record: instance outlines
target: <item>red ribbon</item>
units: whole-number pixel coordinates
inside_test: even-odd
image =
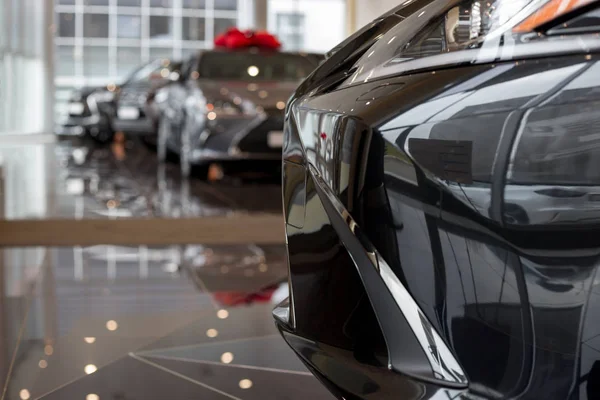
[[[251,47],[257,47],[267,49],[278,50],[281,46],[281,44],[275,36],[265,31],[254,31],[250,30],[242,31],[236,28],[231,28],[223,34],[219,35],[215,38],[215,46],[231,49],[235,49]]]
[[[233,306],[256,303],[263,303],[270,302],[276,287],[272,287],[255,293],[248,294],[240,292],[214,292],[213,295],[217,302],[224,306]]]

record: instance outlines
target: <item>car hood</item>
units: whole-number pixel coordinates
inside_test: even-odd
[[[286,103],[299,84],[299,81],[283,82],[272,81],[256,82],[226,81],[204,81],[198,80],[197,84],[208,101],[221,100],[232,100],[238,97],[253,104],[257,107],[262,107],[265,109],[272,109],[277,108],[277,104],[281,102]]]

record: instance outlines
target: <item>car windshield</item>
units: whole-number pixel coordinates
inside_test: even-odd
[[[150,63],[143,66],[135,71],[127,78],[126,83],[132,83],[147,82],[156,79],[164,78],[168,77],[170,72],[179,68],[180,64],[166,60],[156,60]]]
[[[202,55],[198,68],[199,77],[204,79],[223,80],[257,81],[261,80],[294,81],[302,80],[310,74],[316,65],[300,54],[280,53],[222,52],[209,52]]]

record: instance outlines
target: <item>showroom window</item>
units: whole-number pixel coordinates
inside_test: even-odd
[[[142,64],[142,57],[140,49],[135,47],[119,47],[117,50],[117,60],[119,61],[117,64],[117,74],[124,77],[130,74],[138,67]]]
[[[108,38],[109,34],[109,16],[106,14],[85,14],[84,17],[84,37],[91,38]]]
[[[277,34],[279,38],[285,45],[286,50],[298,51],[304,48],[304,44],[305,18],[304,14],[298,13],[279,13],[277,16]]]
[[[205,18],[187,17],[183,17],[182,35],[182,39],[185,40],[201,41],[205,39],[205,33],[206,27]]]
[[[109,6],[110,1],[108,0],[84,0],[84,5],[95,6],[105,6],[105,7]]]
[[[56,32],[55,43],[57,52],[55,84],[62,91],[84,86],[98,86],[123,80],[139,65],[158,58],[180,59],[196,53],[201,49],[212,48],[215,35],[232,26],[236,26],[250,17],[239,13],[239,4],[247,2],[245,10],[252,0],[55,0]],[[64,97],[56,95],[57,103],[65,102]]]
[[[172,7],[173,3],[172,5],[173,1],[171,0],[150,0],[150,6],[153,7],[165,8]]]
[[[117,0],[117,4],[118,6],[129,7],[137,7],[141,6],[141,0]]]
[[[173,18],[169,16],[150,16],[150,38],[155,39],[173,39]]]
[[[59,37],[75,37],[75,25],[76,27],[75,18],[75,13],[58,13],[58,31],[57,33]]]
[[[75,46],[56,46],[56,64],[55,68],[58,75],[69,76],[76,74],[75,63],[76,65],[75,56]]]
[[[282,43],[284,49],[294,51],[300,50],[309,52],[326,53],[345,39],[346,35],[346,0],[297,0],[293,1],[287,0],[268,0],[268,30],[276,33]]]
[[[85,46],[83,53],[83,58],[84,74],[90,76],[103,76],[108,68],[108,63],[109,51],[107,46]]]
[[[217,10],[236,10],[237,8],[237,0],[214,0],[214,8]]]
[[[197,9],[205,9],[206,7],[206,0],[183,0],[182,4],[184,8]]]
[[[124,38],[139,39],[141,36],[141,17],[133,15],[118,15],[117,18],[117,38]]]
[[[236,20],[231,18],[216,18],[214,21],[214,34],[215,36],[225,32],[230,28],[236,26]]]

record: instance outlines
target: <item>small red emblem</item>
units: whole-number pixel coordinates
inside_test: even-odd
[[[323,132],[323,133],[320,134],[321,139],[326,140],[327,138],[327,134]]]

